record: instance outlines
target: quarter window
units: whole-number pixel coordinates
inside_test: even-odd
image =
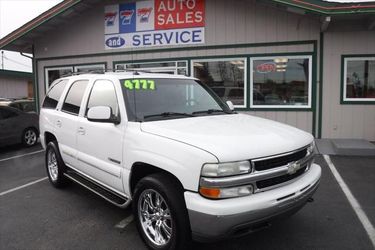
[[[343,87],[343,101],[355,101],[362,102],[371,101],[375,101],[375,57],[348,57],[344,58]]]
[[[73,83],[69,90],[61,110],[71,114],[78,115],[79,113],[80,108],[84,92],[85,92],[88,82],[87,80],[80,80]]]
[[[97,106],[106,106],[110,107],[112,112],[112,116],[118,116],[118,111],[119,107],[117,99],[116,92],[114,86],[112,82],[107,80],[99,80],[95,82],[90,94],[90,96],[87,107],[86,114],[87,114],[89,108],[91,108]]]
[[[68,81],[69,80],[62,80],[53,85],[52,87],[45,98],[42,107],[44,108],[55,109],[62,94]]]
[[[267,57],[251,58],[250,63],[251,74],[250,75],[250,107],[255,108],[311,108],[312,74],[312,60],[311,56],[280,56],[276,57]]]
[[[245,86],[246,79],[246,58],[234,58],[230,59],[196,60],[192,61],[192,68],[193,76],[199,78],[202,82],[206,84],[221,98],[225,101],[230,100],[237,107],[246,107],[246,84]]]

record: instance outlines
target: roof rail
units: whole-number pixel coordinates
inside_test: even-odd
[[[79,75],[86,74],[104,74],[108,72],[114,73],[118,73],[122,72],[127,73],[133,73],[134,75],[138,75],[141,73],[156,73],[151,71],[140,69],[142,70],[136,69],[97,69],[95,70],[84,71],[78,72],[70,72],[61,76],[62,77],[66,77]],[[162,73],[157,73],[160,74],[164,74]],[[164,73],[167,74],[169,73]]]

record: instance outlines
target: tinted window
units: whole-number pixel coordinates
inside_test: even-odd
[[[53,81],[62,77],[65,75],[66,75],[73,72],[73,68],[71,67],[66,67],[68,68],[63,68],[57,69],[59,68],[53,69],[47,69],[47,76],[46,76],[48,80],[48,87],[52,85]]]
[[[310,76],[311,76],[310,67],[310,58],[300,58],[274,57],[276,58],[253,59],[253,65],[252,72],[253,101],[252,105],[273,106],[308,106],[309,102]]]
[[[112,112],[112,116],[117,116],[118,114],[118,103],[114,86],[112,82],[107,80],[100,80],[96,81],[92,89],[88,103],[86,113],[87,114],[89,108],[96,106],[107,106],[111,108]]]
[[[346,74],[345,79],[346,87],[345,85],[346,90],[346,94],[345,99],[352,99],[375,100],[375,58],[368,58],[368,60],[364,58],[363,59],[359,58],[350,58],[352,59],[347,59],[346,64]]]
[[[225,101],[230,100],[235,105],[245,105],[245,93],[244,89],[245,83],[245,76],[246,74],[245,69],[246,65],[245,59],[233,59],[229,60],[221,59],[216,60],[198,61],[193,62],[193,73],[195,77],[199,78],[202,82],[206,84],[214,90],[217,95]],[[234,88],[235,92],[231,93]]]
[[[0,113],[1,113],[0,115],[1,119],[8,119],[13,117],[18,116],[18,113],[10,109],[4,108],[0,108]]]
[[[69,90],[63,105],[61,110],[69,113],[78,115],[83,95],[87,86],[88,82],[87,80],[80,80],[73,83]]]
[[[61,96],[64,89],[68,81],[69,80],[63,80],[59,82],[52,87],[45,98],[44,102],[42,106],[44,108],[46,108],[55,109]]]

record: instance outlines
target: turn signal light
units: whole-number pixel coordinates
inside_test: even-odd
[[[205,197],[213,199],[217,199],[220,198],[220,189],[214,188],[210,188],[200,187],[200,189],[199,190],[201,195]]]

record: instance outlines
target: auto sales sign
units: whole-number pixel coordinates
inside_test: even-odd
[[[197,44],[204,44],[205,20],[205,4],[204,0],[148,0],[122,4],[110,5],[105,7],[104,19],[105,33],[105,49],[111,49],[136,48],[158,46]]]

